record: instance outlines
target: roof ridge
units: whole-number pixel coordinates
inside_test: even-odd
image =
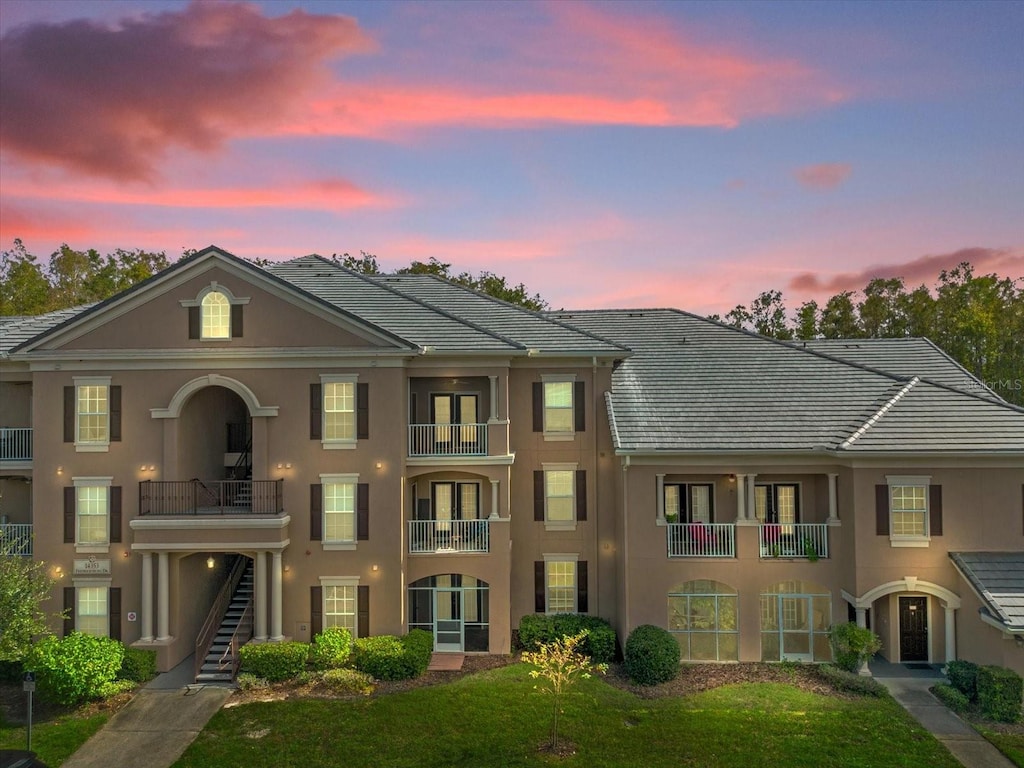
[[[840,445],[840,449],[846,449],[880,419],[922,380],[919,377],[915,376],[905,385],[888,401],[858,429]]]

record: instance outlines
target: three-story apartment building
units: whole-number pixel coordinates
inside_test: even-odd
[[[429,629],[439,650],[507,653],[520,617],[531,612],[582,612],[608,617],[623,637],[637,624],[654,623],[675,632],[688,660],[828,659],[827,627],[850,617],[880,633],[890,660],[940,662],[959,657],[1024,669],[1024,508],[1024,412],[1003,401],[923,340],[780,343],[673,310],[532,313],[429,276],[364,276],[314,255],[261,268],[211,247],[102,304],[0,324],[0,483],[4,536],[47,564],[59,583],[55,599],[66,611],[65,625],[157,650],[161,670],[205,649],[239,582],[249,583],[234,639],[309,640],[324,626],[341,625],[360,635]]]

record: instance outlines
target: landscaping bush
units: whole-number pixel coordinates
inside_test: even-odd
[[[887,696],[887,688],[872,677],[859,675],[829,664],[823,664],[816,667],[819,676],[837,690],[857,694],[881,698]]]
[[[0,660],[0,683],[11,683],[9,684],[20,683],[23,679],[23,664],[21,660],[14,661],[8,660]]]
[[[97,637],[79,632],[73,632],[63,638],[47,636],[32,646],[25,660],[25,668],[35,670],[37,674],[36,680],[40,696],[46,700],[66,705],[73,705],[91,699],[102,698],[121,670],[125,647],[118,641],[103,637]]]
[[[321,678],[322,685],[333,693],[345,695],[370,695],[374,689],[374,680],[369,674],[352,669],[342,669],[336,668],[325,671]]]
[[[417,677],[425,671],[429,663],[433,645],[432,635],[424,630],[414,630],[403,638],[387,635],[375,636],[357,639],[354,643],[352,665],[358,670],[368,674],[378,680],[401,680]]]
[[[966,712],[970,705],[969,699],[958,689],[950,685],[941,683],[931,687],[931,692],[946,706],[953,711],[961,713]]]
[[[100,694],[99,698],[105,699],[121,693],[125,693],[133,690],[139,684],[135,681],[122,679],[116,679],[108,683],[104,683],[100,688]]]
[[[643,685],[653,685],[674,679],[679,672],[680,656],[680,647],[674,636],[665,629],[652,625],[641,625],[634,629],[628,637],[624,651],[624,664],[626,672],[633,682]]]
[[[977,702],[983,716],[991,720],[999,722],[1015,723],[1021,719],[1023,685],[1021,676],[1009,669],[997,666],[983,666],[978,669],[977,680]]]
[[[412,672],[411,677],[418,677],[424,673],[429,665],[433,650],[433,637],[430,632],[420,629],[414,629],[402,638],[408,663]]]
[[[881,639],[870,630],[859,626],[852,622],[832,626],[829,630],[829,638],[833,653],[833,661],[836,666],[851,673],[857,673],[864,662],[870,659],[881,647]]]
[[[243,691],[263,689],[270,687],[268,681],[254,674],[247,672],[240,672],[235,679],[239,689]]]
[[[541,645],[567,637],[577,635],[585,629],[588,633],[579,650],[597,663],[607,663],[615,659],[617,635],[608,621],[599,617],[582,614],[528,614],[521,619],[519,629],[519,642],[524,650],[531,651],[539,649]]]
[[[141,683],[147,682],[156,676],[156,652],[152,650],[125,647],[123,660],[118,675],[119,680]]]
[[[314,641],[310,649],[310,659],[315,669],[320,670],[337,669],[345,666],[349,659],[352,649],[352,638],[350,633],[345,627],[327,627],[315,636]]]
[[[240,648],[240,670],[262,678],[270,682],[278,682],[294,678],[305,669],[309,653],[309,644],[297,642],[248,644]]]
[[[951,685],[966,697],[969,701],[973,702],[977,700],[977,687],[978,665],[969,661],[957,660],[946,663],[946,673]]]

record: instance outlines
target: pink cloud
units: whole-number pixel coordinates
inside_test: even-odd
[[[795,178],[804,186],[812,189],[825,190],[836,188],[848,178],[852,170],[852,166],[847,163],[825,163],[807,166],[797,169],[794,173]]]
[[[272,124],[329,76],[323,63],[330,57],[367,51],[373,46],[354,20],[339,16],[317,16],[298,10],[277,18],[264,18],[256,7],[238,2],[194,2],[183,10],[123,19],[115,28],[84,20],[16,27],[3,36],[0,46],[0,101],[5,119],[0,124],[0,147],[28,160],[118,179],[153,179],[158,161],[172,146],[201,152],[215,150],[244,125],[246,131]]]

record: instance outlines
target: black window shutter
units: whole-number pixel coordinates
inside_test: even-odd
[[[585,407],[585,383],[581,381],[574,382],[573,396],[574,418],[574,430],[577,432],[582,432],[586,430]]]
[[[310,384],[310,439],[317,440],[322,439],[322,388],[320,384]]]
[[[876,485],[876,535],[889,536],[890,507],[889,504],[889,485]]]
[[[546,596],[545,573],[545,565],[544,561],[535,561],[534,568],[535,594],[535,613],[546,613]]]
[[[117,641],[121,641],[121,588],[109,588],[108,593],[109,637]]]
[[[942,498],[942,485],[931,485],[929,488],[929,530],[930,536],[943,536]]]
[[[243,305],[239,304],[232,304],[230,310],[231,338],[241,338],[243,335]]]
[[[323,528],[323,490],[321,484],[310,484],[310,541],[321,541]]]
[[[356,417],[357,439],[369,439],[369,400],[368,395],[369,387],[368,383],[358,383],[356,389]]]
[[[188,339],[200,339],[200,306],[193,306],[188,308]]]
[[[76,492],[74,487],[64,487],[64,494],[63,536],[63,543],[74,543],[76,531]]]
[[[120,442],[122,439],[122,395],[121,386],[109,386],[109,406],[110,442]]]
[[[314,586],[310,588],[311,600],[311,639],[315,638],[317,634],[321,633],[323,628],[323,614],[322,587],[318,586]]]
[[[72,386],[65,386],[63,389],[64,411],[63,430],[63,442],[75,442],[76,431],[75,427],[76,417],[76,387]]]
[[[588,572],[587,561],[577,561],[577,613],[586,613],[589,611],[588,602]]]
[[[109,534],[111,543],[122,543],[122,486],[112,486],[110,489],[110,530]]]
[[[357,486],[356,513],[356,534],[357,540],[368,540],[369,536],[369,484],[360,482]]]
[[[369,585],[357,585],[357,637],[370,637],[369,620]]]
[[[545,517],[545,483],[544,472],[541,470],[535,470],[533,474],[534,486],[534,521],[544,521]]]
[[[75,603],[76,591],[74,587],[63,587],[63,604],[64,610],[63,633],[66,638],[75,628]]]
[[[533,432],[543,432],[543,383],[539,382],[534,382],[532,386],[532,408]]]
[[[575,475],[575,494],[576,516],[577,521],[587,521],[587,495],[586,470],[576,470]]]

